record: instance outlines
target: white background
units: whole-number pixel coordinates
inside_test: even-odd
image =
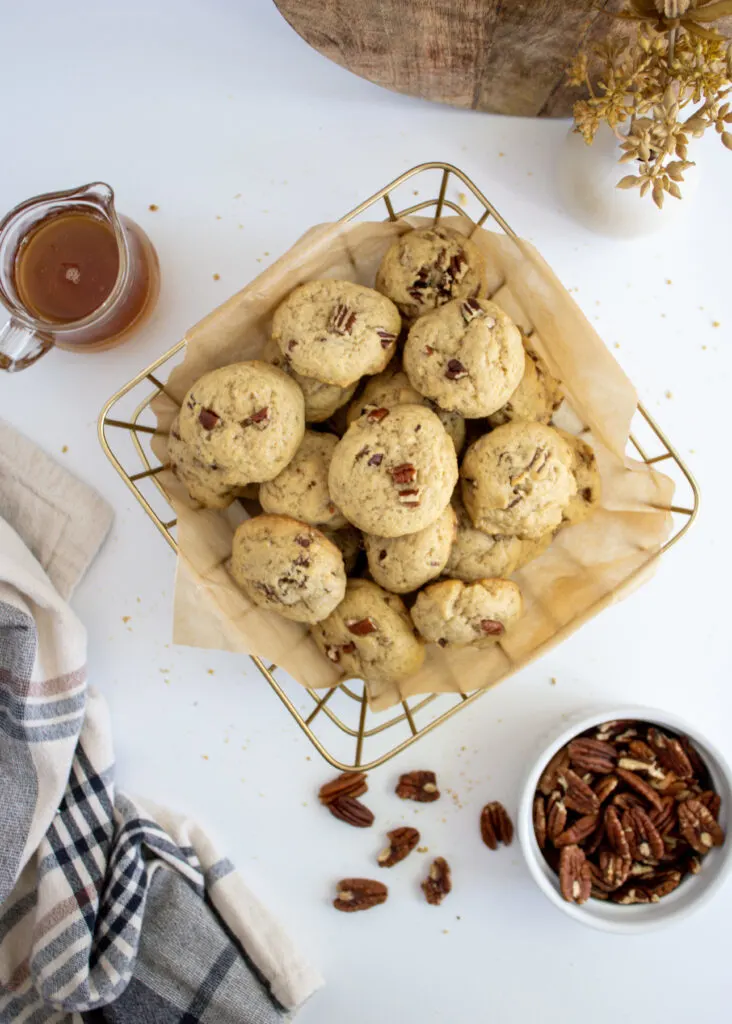
[[[731,335],[730,260],[732,156],[712,139],[695,146],[704,180],[683,224],[650,241],[614,242],[591,235],[564,216],[554,192],[553,169],[567,123],[508,119],[457,111],[388,93],[328,63],[299,39],[267,0],[159,0],[62,4],[40,1],[0,5],[4,94],[0,208],[36,193],[103,178],[115,186],[119,208],[146,227],[159,253],[164,278],[159,306],[140,332],[119,350],[84,356],[53,352],[27,373],[0,379],[0,413],[104,494],[117,511],[113,532],[73,602],[89,631],[91,677],[112,704],[120,786],[191,813],[212,830],[253,887],[322,970],[328,984],[301,1013],[302,1024],[375,1021],[614,1022],[621,1016],[650,1022],[729,1019],[729,941],[732,887],[682,925],[644,938],[610,937],[581,928],[550,905],[533,885],[516,846],[494,854],[481,845],[476,821],[483,802],[500,798],[513,812],[521,777],[539,737],[570,711],[596,700],[639,701],[684,714],[731,756],[729,548]],[[406,168],[430,158],[455,162],[471,176],[515,228],[535,242],[607,342],[701,482],[702,504],[697,525],[663,562],[654,580],[547,656],[475,704],[371,778],[369,798],[381,830],[405,820],[418,824],[431,855],[443,853],[454,867],[454,892],[440,909],[426,906],[417,887],[428,857],[416,854],[390,875],[391,897],[385,906],[365,915],[341,916],[329,907],[333,881],[348,874],[372,874],[381,836],[341,825],[316,805],[316,788],[332,775],[245,657],[170,646],[173,556],[106,460],[95,437],[98,411],[112,393],[182,336],[185,329],[257,274],[312,224],[339,216]],[[400,771],[431,767],[459,796],[415,812],[389,795]]]

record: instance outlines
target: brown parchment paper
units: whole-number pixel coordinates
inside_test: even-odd
[[[670,533],[671,515],[657,506],[670,506],[674,487],[671,479],[624,454],[637,399],[633,386],[556,276],[530,243],[480,229],[472,237],[487,256],[490,288],[496,301],[526,330],[535,330],[532,342],[562,383],[566,400],[555,419],[558,425],[583,433],[596,450],[603,484],[602,506],[587,522],[562,530],[548,551],[515,575],[524,595],[525,613],[516,628],[494,649],[479,651],[469,648],[447,652],[430,644],[423,669],[399,686],[367,685],[372,708],[383,709],[412,694],[435,692],[467,692],[495,684],[576,630],[589,618],[647,578],[653,567],[652,559]],[[253,606],[235,586],[226,569],[234,528],[248,513],[238,504],[223,512],[198,509],[170,472],[159,476],[177,513],[179,554],[174,611],[174,643],[253,654],[280,666],[302,685],[317,688],[333,686],[340,678],[334,665],[320,654],[305,627]],[[417,217],[408,222],[323,225],[312,229],[275,264],[188,332],[184,361],[171,372],[164,395],[154,403],[160,427],[166,431],[187,389],[206,371],[234,362],[258,357],[266,341],[274,308],[298,284],[317,277],[343,278],[372,286],[379,261],[396,234],[427,222]],[[165,439],[156,437],[156,451],[165,462]],[[461,217],[446,221],[459,230],[466,230]]]

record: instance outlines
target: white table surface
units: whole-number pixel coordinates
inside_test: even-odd
[[[652,703],[686,716],[732,756],[729,597],[729,401],[732,373],[729,255],[731,158],[714,139],[697,147],[704,182],[683,223],[659,238],[630,242],[602,240],[570,221],[559,207],[551,175],[567,123],[508,119],[454,110],[391,94],[328,63],[297,37],[267,0],[154,0],[64,5],[40,1],[2,5],[3,108],[0,208],[40,192],[102,178],[115,185],[119,207],[146,227],[159,252],[164,282],[158,308],[134,339],[114,351],[84,356],[53,352],[31,371],[0,379],[0,413],[106,496],[117,512],[112,534],[73,601],[88,629],[91,678],[112,704],[120,786],[188,812],[210,828],[259,894],[323,971],[327,985],[301,1012],[302,1024],[476,1020],[615,1024],[619,1013],[649,1022],[729,1019],[729,944],[732,885],[682,925],[645,937],[612,937],[581,928],[551,906],[533,885],[517,848],[492,854],[480,844],[476,820],[482,803],[495,797],[514,810],[522,771],[541,733],[581,704],[610,700]],[[245,657],[170,645],[174,557],[108,463],[96,440],[96,418],[105,399],[184,334],[184,330],[264,268],[312,223],[338,216],[405,169],[428,158],[453,161],[473,177],[517,230],[534,240],[614,352],[701,482],[702,504],[697,523],[647,585],[372,776],[369,801],[384,829],[405,820],[418,824],[431,855],[443,853],[454,867],[454,892],[440,910],[426,906],[417,887],[428,857],[416,854],[389,877],[393,891],[385,908],[349,917],[331,910],[332,882],[348,874],[372,874],[381,836],[340,825],[316,805],[316,788],[332,775]],[[460,797],[414,811],[389,795],[399,771],[431,767]]]

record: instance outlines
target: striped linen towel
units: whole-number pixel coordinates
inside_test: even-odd
[[[0,506],[26,535],[22,538],[0,518],[0,1024],[103,1022],[118,1024],[279,1024],[322,983],[246,887],[228,860],[219,856],[199,826],[146,802],[126,797],[116,790],[110,723],[103,697],[87,687],[85,631],[58,591],[70,593],[104,537],[112,516],[99,497],[33,448],[38,458],[27,460],[27,442],[0,423]],[[98,518],[86,541],[74,523],[58,524],[59,515],[82,521],[92,502]],[[26,468],[50,462],[53,493],[38,493],[49,474],[26,481]],[[23,541],[43,558],[44,569]]]

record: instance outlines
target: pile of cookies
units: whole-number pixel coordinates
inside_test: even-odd
[[[318,647],[348,677],[396,683],[420,669],[428,642],[446,647],[495,645],[522,615],[522,596],[510,575],[546,549],[559,528],[585,519],[600,499],[600,482],[594,452],[583,440],[548,425],[562,400],[560,385],[507,314],[485,296],[485,259],[473,242],[447,226],[408,231],[393,242],[382,260],[373,289],[343,280],[315,280],[297,287],[274,312],[270,339],[260,360],[236,363],[204,374],[187,393],[169,438],[169,463],[192,497],[206,508],[223,509],[238,498],[257,498],[261,512],[240,524],[234,535],[230,572],[252,603],[309,626]]]

